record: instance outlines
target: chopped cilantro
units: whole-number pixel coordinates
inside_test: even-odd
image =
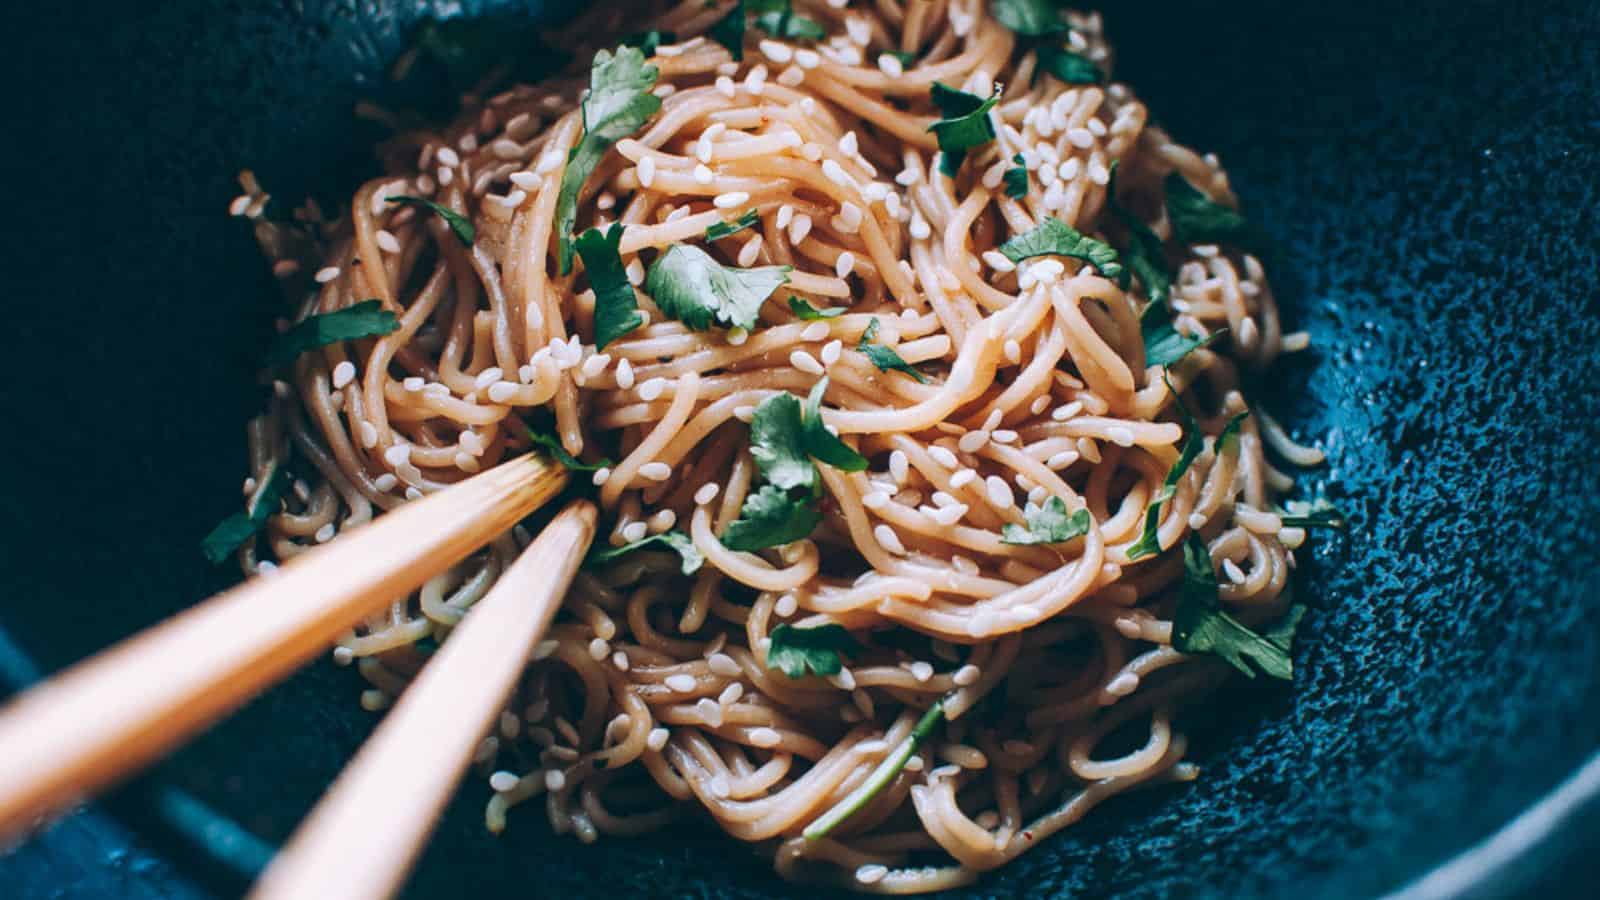
[[[791,295],[788,302],[791,310],[798,318],[804,321],[813,321],[834,318],[846,312],[845,307],[822,309],[817,309],[804,299]]]
[[[398,203],[427,209],[439,215],[446,223],[454,235],[466,246],[471,246],[475,238],[475,228],[471,221],[448,207],[431,200],[413,196],[397,195],[384,198],[389,203]]]
[[[666,532],[655,534],[622,546],[597,548],[591,550],[584,561],[584,566],[591,568],[612,562],[637,550],[656,549],[676,552],[681,558],[680,572],[685,575],[692,575],[700,569],[705,560],[689,536],[678,530],[671,530]]]
[[[707,228],[705,234],[705,239],[711,243],[754,226],[759,219],[757,211],[752,209],[743,214],[731,222],[719,222]]]
[[[737,551],[752,551],[791,543],[809,536],[821,519],[821,514],[812,507],[810,495],[794,496],[776,485],[768,484],[746,498],[738,519],[728,525],[720,538],[725,547]]]
[[[751,329],[757,324],[760,307],[776,288],[788,282],[789,266],[771,266],[746,269],[723,266],[702,249],[685,243],[671,247],[652,264],[644,286],[663,313],[682,322],[693,330],[705,330],[715,320],[726,326]]]
[[[999,100],[998,91],[987,99],[955,89],[936,81],[931,88],[931,98],[943,116],[927,128],[935,134],[942,154],[941,171],[951,178],[955,177],[967,151],[992,141],[996,135],[989,113]]]
[[[618,251],[624,228],[620,223],[615,223],[603,234],[596,228],[587,229],[576,241],[575,246],[581,258],[595,296],[594,319],[596,348],[604,349],[609,343],[638,328],[645,322],[638,309],[633,287],[628,279]]]
[[[1243,216],[1235,210],[1215,202],[1185,179],[1181,174],[1174,172],[1165,181],[1167,210],[1176,238],[1185,243],[1220,243],[1248,247],[1255,243],[1256,233]]]
[[[872,342],[879,329],[879,320],[873,316],[858,342],[857,350],[865,355],[882,372],[893,370],[904,372],[920,383],[927,383],[927,378],[911,364],[904,360],[893,348]]]
[[[1093,62],[1086,57],[1057,45],[1041,44],[1037,50],[1038,60],[1040,68],[1065,83],[1075,85],[1104,83],[1106,79],[1104,72]]]
[[[1143,285],[1150,303],[1166,306],[1170,292],[1171,278],[1166,265],[1164,243],[1149,227],[1130,211],[1120,205],[1116,198],[1116,183],[1118,164],[1114,162],[1110,169],[1110,179],[1107,189],[1107,201],[1112,212],[1129,230],[1129,244],[1123,253],[1128,267]]]
[[[779,624],[771,633],[766,662],[769,669],[778,669],[791,679],[804,678],[809,673],[824,676],[837,675],[843,668],[842,654],[857,650],[861,647],[843,626],[830,623],[818,626],[806,627]]]
[[[530,425],[525,425],[528,437],[534,445],[544,448],[569,471],[592,473],[602,468],[608,468],[614,465],[609,459],[604,459],[592,464],[583,462],[570,454],[557,436],[537,429]]]
[[[1021,199],[1027,195],[1029,186],[1028,173],[1022,154],[1016,154],[1013,158],[1015,166],[1004,171],[1002,179],[1006,195],[1015,199]]]
[[[1058,34],[1069,30],[1068,24],[1062,20],[1055,3],[1050,0],[992,0],[990,10],[995,19],[1017,34],[1032,37]]]
[[[217,564],[226,559],[260,531],[270,516],[279,510],[280,501],[289,484],[289,477],[285,467],[278,463],[260,483],[246,505],[245,511],[231,515],[216,526],[201,542],[202,552],[210,563]]]
[[[1002,543],[1017,545],[1028,545],[1064,542],[1087,534],[1090,523],[1090,515],[1087,509],[1081,509],[1069,515],[1064,501],[1059,497],[1051,496],[1040,507],[1029,502],[1024,511],[1025,526],[1009,523],[1002,528]]]
[[[999,247],[1000,252],[1013,262],[1019,262],[1032,257],[1048,255],[1061,255],[1081,260],[1094,266],[1105,278],[1123,283],[1126,279],[1125,270],[1115,249],[1106,243],[1083,234],[1053,216],[1049,216],[1032,229],[1007,241]]]
[[[637,47],[618,47],[615,54],[605,50],[596,52],[591,69],[589,91],[582,108],[584,135],[570,153],[562,178],[556,208],[559,271],[564,274],[570,271],[573,252],[571,236],[575,225],[577,200],[582,187],[603,156],[616,141],[638,130],[661,107],[661,100],[651,92],[658,78],[658,68],[645,63],[646,57]]]
[[[1209,550],[1204,540],[1191,532],[1184,541],[1184,569],[1179,602],[1173,618],[1172,647],[1180,652],[1218,656],[1252,679],[1258,670],[1272,678],[1292,680],[1292,665],[1289,652],[1294,633],[1305,612],[1304,605],[1293,605],[1281,620],[1264,634],[1257,634],[1221,609],[1218,586]]]
[[[274,340],[267,354],[267,364],[272,367],[286,365],[306,351],[339,342],[389,334],[398,329],[399,323],[393,312],[384,309],[381,300],[371,299],[334,312],[312,315],[296,323]]]
[[[1151,301],[1140,316],[1140,324],[1144,347],[1146,365],[1169,366],[1201,347],[1208,345],[1224,332],[1220,329],[1203,337],[1197,337],[1177,332],[1168,304]]]
[[[715,41],[728,49],[734,60],[743,61],[744,39],[746,27],[746,13],[744,0],[739,0],[729,12],[710,27],[707,33]]]

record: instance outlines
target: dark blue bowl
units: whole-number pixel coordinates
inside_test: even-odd
[[[1598,767],[1582,770],[1600,738],[1600,410],[1597,203],[1600,192],[1600,22],[1593,2],[1306,5],[1241,1],[1113,4],[1107,19],[1127,77],[1180,140],[1221,154],[1251,215],[1281,239],[1284,257],[1274,273],[1291,325],[1311,329],[1316,349],[1287,363],[1263,400],[1299,437],[1328,449],[1330,464],[1313,478],[1354,515],[1351,534],[1318,542],[1301,566],[1298,589],[1318,606],[1297,649],[1294,689],[1236,684],[1194,724],[1200,782],[1121,798],[971,891],[969,895],[1359,897],[1412,886],[1411,896],[1593,895]],[[62,666],[221,587],[230,576],[202,564],[196,539],[236,505],[245,418],[256,402],[250,371],[272,314],[271,286],[244,227],[223,217],[238,167],[254,166],[280,198],[318,191],[332,198],[370,168],[369,135],[348,114],[355,100],[383,90],[381,72],[428,4],[316,0],[270,3],[170,0],[162,4],[35,4],[7,16],[13,118],[6,153],[7,468],[0,621],[14,646],[0,669],[14,682]],[[239,891],[239,875],[288,832],[371,728],[349,674],[318,664],[256,702],[97,810],[72,819],[0,861],[6,896],[186,897]],[[535,812],[521,811],[500,839],[481,832],[482,785],[473,781],[453,805],[409,889],[414,897],[452,897],[486,889],[535,896],[804,896],[722,838],[697,832],[587,846],[549,836]]]

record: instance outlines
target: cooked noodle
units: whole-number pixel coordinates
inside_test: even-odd
[[[648,323],[596,352],[593,296],[582,265],[558,274],[556,196],[567,154],[584,129],[577,103],[596,44],[562,77],[467,98],[449,125],[400,132],[378,148],[387,173],[359,187],[346,213],[331,221],[307,204],[294,227],[263,218],[266,196],[248,173],[241,205],[304,318],[377,298],[401,323],[390,335],[334,344],[301,355],[250,429],[252,486],[292,454],[301,479],[241,561],[250,573],[529,448],[521,417],[542,408],[569,454],[620,460],[593,478],[614,545],[674,527],[690,536],[706,565],[684,577],[674,555],[643,551],[583,573],[477,760],[487,772],[502,768],[486,817],[497,832],[515,805],[538,799],[556,830],[586,839],[651,832],[695,809],[772,859],[779,873],[893,894],[953,887],[1005,863],[1123,790],[1196,777],[1173,716],[1223,677],[1225,664],[1170,648],[1178,553],[1128,559],[1184,435],[1162,368],[1145,365],[1138,318],[1148,296],[1061,256],[1013,264],[992,251],[1050,215],[1090,235],[1125,235],[1108,210],[1107,183],[1116,162],[1118,199],[1168,243],[1179,331],[1228,334],[1165,371],[1208,437],[1161,514],[1160,547],[1171,550],[1198,531],[1223,571],[1221,598],[1246,625],[1278,617],[1301,528],[1285,528],[1273,511],[1290,483],[1263,455],[1266,445],[1293,464],[1317,462],[1264,415],[1245,418],[1239,441],[1217,443],[1224,423],[1246,408],[1239,379],[1289,348],[1260,262],[1238,248],[1181,244],[1163,212],[1163,178],[1175,171],[1219,204],[1235,203],[1218,161],[1172,142],[1125,85],[1071,85],[1037,73],[1036,53],[976,2],[795,3],[830,34],[815,46],[750,31],[742,64],[703,33],[730,9],[694,1],[654,12],[648,26],[677,35],[655,52],[661,111],[607,153],[580,195],[578,229],[622,222],[621,256],[637,285],[647,262],[674,244],[695,243],[729,266],[792,265],[789,283],[762,305],[758,329],[691,331],[638,293]],[[718,541],[759,479],[747,443],[749,411],[777,391],[805,396],[826,369],[825,422],[871,463],[855,474],[820,464],[823,520],[809,539],[750,554]],[[530,538],[521,527],[345,637],[336,659],[360,659],[368,709],[386,706]],[[971,152],[958,178],[938,176],[929,89],[936,80],[983,97],[999,86],[997,139]],[[779,624],[842,623],[863,646],[836,677],[793,679],[765,664],[771,632]],[[941,697],[945,720],[890,785],[825,839],[806,840],[800,830],[855,789]],[[1027,546],[1002,543],[1000,531],[1050,496],[1092,516],[1081,540]],[[1111,65],[1098,14],[1069,13],[1068,46],[1105,69]],[[477,233],[469,247],[427,210],[385,202],[397,194],[428,197],[468,217]],[[565,46],[638,27],[643,17],[608,9],[564,34]],[[875,317],[877,337],[929,379],[880,370],[856,348]],[[704,229],[754,208],[756,226],[712,244]],[[1027,195],[1013,200],[999,185],[1017,153],[1028,170]],[[783,301],[791,294],[842,316],[800,322]],[[898,75],[876,61],[886,50],[917,53]],[[1144,736],[1109,758],[1110,735],[1128,726]],[[738,191],[749,199],[729,210],[712,201]]]

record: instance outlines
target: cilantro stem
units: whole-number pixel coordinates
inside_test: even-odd
[[[899,774],[911,757],[943,718],[943,698],[926,711],[913,728],[910,734],[878,765],[864,782],[833,807],[824,813],[805,828],[802,835],[808,840],[819,840],[866,805]]]

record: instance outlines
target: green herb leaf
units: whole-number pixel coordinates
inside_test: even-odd
[[[1183,420],[1185,437],[1178,459],[1170,469],[1162,487],[1148,506],[1141,539],[1128,549],[1129,561],[1159,553],[1161,549],[1158,534],[1161,504],[1169,500],[1175,495],[1178,482],[1203,450],[1203,435],[1198,425],[1179,400],[1178,409]]]
[[[710,37],[728,50],[735,61],[743,61],[744,39],[746,27],[746,12],[744,0],[739,0],[729,12],[710,27],[707,32]]]
[[[904,51],[890,51],[889,55],[893,56],[901,63],[903,67],[910,67],[914,65],[918,58],[916,53]]]
[[[866,470],[868,463],[867,459],[845,443],[826,428],[820,413],[821,403],[829,381],[825,375],[810,391],[803,410],[802,430],[802,443],[805,450],[812,457],[835,468],[848,472],[856,472]]]
[[[1227,450],[1231,443],[1237,442],[1244,420],[1249,414],[1248,409],[1235,415],[1227,422],[1215,441],[1215,452],[1219,454]]]
[[[820,840],[856,812],[864,807],[894,780],[943,718],[943,698],[921,716],[909,735],[875,767],[864,782],[839,802],[808,825],[802,832],[807,840]]]
[[[806,449],[802,405],[798,398],[785,391],[769,396],[757,406],[750,424],[750,451],[763,478],[769,483],[783,489],[798,488],[814,489],[819,477]]]
[[[821,513],[812,508],[809,495],[795,497],[776,485],[768,484],[746,498],[738,519],[728,525],[721,536],[722,543],[731,550],[748,552],[791,543],[809,536],[821,519]]]
[[[559,269],[562,275],[570,271],[573,252],[571,237],[576,221],[576,204],[583,185],[608,150],[616,141],[633,133],[661,108],[661,100],[651,92],[658,78],[658,68],[645,62],[645,54],[635,47],[619,47],[614,54],[603,49],[596,53],[591,69],[589,93],[583,103],[584,135],[571,152],[563,174],[556,209]]]
[[[705,239],[711,243],[754,226],[759,219],[757,211],[752,209],[743,214],[732,222],[719,222],[707,228],[705,234]]]
[[[1167,304],[1151,301],[1140,316],[1140,325],[1145,351],[1145,361],[1147,365],[1170,366],[1197,349],[1209,344],[1222,334],[1222,329],[1203,337],[1196,337],[1180,333],[1175,329],[1173,317]]]
[[[999,247],[1000,252],[1013,262],[1020,262],[1033,256],[1060,255],[1078,259],[1092,265],[1107,279],[1123,282],[1126,278],[1125,271],[1116,250],[1106,243],[1083,234],[1051,215],[1032,229],[1007,241]]]
[[[1005,194],[1015,199],[1020,199],[1026,196],[1029,188],[1028,171],[1024,164],[1024,157],[1020,154],[1015,154],[1013,160],[1017,165],[1004,171],[1002,178]]]
[[[1151,302],[1166,307],[1170,293],[1171,278],[1166,264],[1164,243],[1149,227],[1130,211],[1120,205],[1116,199],[1116,181],[1118,162],[1111,165],[1106,197],[1111,210],[1128,228],[1130,236],[1129,245],[1124,252],[1127,266],[1145,287],[1146,294]]]
[[[807,300],[791,295],[788,302],[791,310],[798,318],[804,321],[814,321],[834,318],[846,312],[847,308],[842,307],[838,308],[820,309],[813,307]]]
[[[592,568],[612,562],[637,550],[654,549],[676,552],[681,558],[680,571],[685,575],[693,575],[703,566],[704,558],[689,536],[678,530],[671,530],[666,532],[655,534],[634,542],[615,547],[596,547],[590,551],[583,563],[585,567]]]
[[[1249,677],[1254,678],[1257,670],[1273,678],[1292,681],[1292,663],[1288,652],[1297,626],[1305,611],[1302,605],[1292,606],[1281,621],[1265,635],[1259,635],[1222,610],[1210,553],[1203,539],[1191,532],[1184,543],[1184,572],[1179,601],[1173,620],[1172,647],[1180,652],[1218,656]]]
[[[1040,507],[1029,502],[1024,511],[1025,526],[1009,523],[1003,527],[1001,542],[1014,545],[1032,545],[1064,542],[1087,534],[1090,523],[1090,515],[1087,509],[1081,509],[1069,515],[1064,501],[1060,497],[1052,496]]]
[[[569,471],[590,473],[615,465],[608,459],[603,459],[593,464],[585,463],[570,454],[557,436],[537,430],[533,427],[525,425],[528,436],[534,445],[544,448]]]
[[[756,26],[774,37],[781,39],[792,39],[813,41],[820,40],[826,36],[826,30],[819,24],[811,19],[795,15],[786,8],[784,12],[769,12],[758,15],[755,20]],[[784,3],[785,8],[790,4]]]
[[[879,330],[879,320],[874,316],[858,342],[857,349],[865,355],[881,372],[896,370],[908,374],[920,383],[927,383],[926,377],[911,364],[906,361],[892,348],[871,342]]]
[[[638,47],[647,59],[655,55],[659,45],[676,43],[676,36],[673,32],[656,30],[631,33],[620,40],[621,45]]]
[[[276,466],[260,484],[247,503],[245,511],[228,517],[216,526],[201,542],[202,552],[209,562],[216,565],[228,558],[261,530],[271,515],[278,511],[281,499],[289,484],[289,475],[281,464]]]
[[[640,327],[645,321],[638,308],[634,290],[627,278],[619,250],[623,229],[622,223],[615,223],[604,235],[596,228],[587,229],[574,243],[582,259],[591,287],[595,294],[594,323],[596,347],[603,350],[608,344]]]
[[[770,633],[771,642],[767,652],[767,668],[780,670],[791,679],[804,678],[809,672],[821,676],[837,675],[842,669],[842,654],[859,650],[860,645],[843,626],[831,623],[813,627],[804,627],[780,624]]]
[[[267,354],[267,364],[272,367],[287,365],[306,351],[338,342],[390,334],[400,327],[394,313],[384,309],[381,300],[371,299],[334,312],[309,316],[298,322],[274,340]]]
[[[754,328],[757,323],[760,307],[776,288],[788,282],[789,266],[773,266],[744,269],[723,266],[701,248],[680,243],[671,247],[653,263],[647,275],[646,290],[664,314],[682,322],[693,330],[705,330],[715,320],[729,327]]]
[[[1330,528],[1344,530],[1347,526],[1347,518],[1341,511],[1322,497],[1310,502],[1298,501],[1289,503],[1287,512],[1280,514],[1283,526],[1307,528]]]
[[[1033,37],[1057,34],[1069,30],[1069,25],[1061,19],[1055,3],[1050,0],[993,0],[990,10],[995,19],[1017,34]]]
[[[948,176],[954,179],[968,150],[981,146],[993,140],[996,134],[988,112],[998,103],[999,91],[986,99],[955,89],[936,81],[931,88],[931,98],[944,117],[929,126],[928,131],[935,133],[942,155],[941,170]]]
[[[454,235],[466,246],[471,246],[475,238],[475,228],[471,221],[448,207],[425,198],[403,195],[385,197],[387,203],[396,203],[423,208],[434,212],[444,220]]]
[[[1104,72],[1088,58],[1057,45],[1043,44],[1036,49],[1040,69],[1052,75],[1064,83],[1076,85],[1105,83],[1106,78]]]
[[[1167,210],[1176,238],[1185,243],[1220,243],[1248,247],[1255,243],[1255,231],[1240,213],[1233,209],[1216,203],[1186,180],[1181,174],[1174,172],[1165,181]]]

